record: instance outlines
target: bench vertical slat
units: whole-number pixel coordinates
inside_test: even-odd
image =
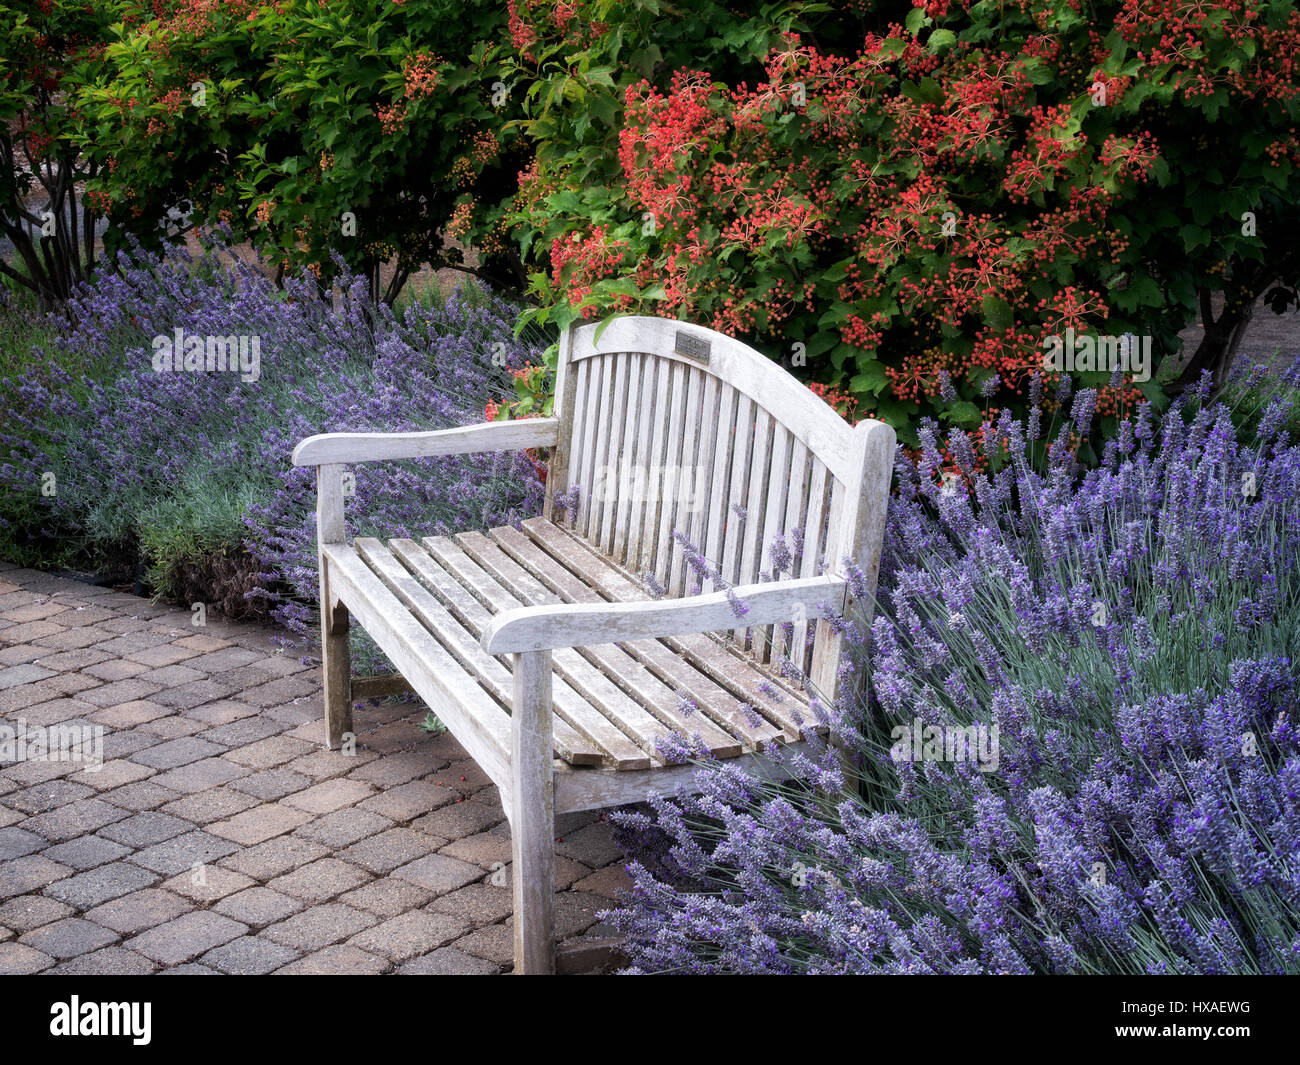
[[[736,416],[739,394],[733,387],[722,383],[719,392],[719,406],[715,436],[712,468],[707,503],[704,553],[706,558],[716,565],[720,563],[724,542],[728,502],[728,490]],[[714,581],[706,580],[701,591],[708,592],[714,591]]]
[[[748,584],[757,581],[761,546],[764,538],[765,500],[768,484],[768,468],[772,445],[773,419],[765,409],[758,408],[755,413],[753,440],[749,461],[748,488],[744,501],[746,516],[741,527],[741,541],[740,560],[734,581],[738,584]],[[741,651],[746,648],[750,632],[748,628],[741,627],[733,631],[733,642]]]
[[[679,411],[679,418],[684,424],[679,461],[670,486],[666,477],[664,489],[668,496],[667,502],[672,510],[672,529],[689,537],[695,507],[701,502],[694,497],[698,487],[699,439],[703,430],[701,423],[703,404],[703,372],[689,367],[686,372],[685,406]],[[684,593],[686,578],[685,549],[675,541],[671,557],[669,577],[664,583],[672,596],[680,596]],[[701,545],[693,542],[693,546],[699,549]]]
[[[651,444],[649,456],[649,468],[662,470],[667,444],[667,428],[670,420],[672,407],[671,378],[673,367],[669,360],[652,359],[655,380],[656,402],[651,421]],[[656,496],[651,495],[647,499],[642,512],[640,550],[635,566],[629,565],[639,577],[646,573],[655,571],[655,561],[658,545],[658,531],[660,506]]]
[[[779,423],[774,422],[769,471],[766,492],[765,509],[759,546],[760,554],[758,569],[759,578],[768,577],[779,579],[779,575],[772,573],[772,540],[784,534],[784,520],[791,479],[790,432]],[[750,643],[758,660],[766,663],[769,659],[775,626],[771,625],[751,630]]]
[[[793,554],[792,532],[802,528],[807,504],[808,450],[802,442],[791,437],[791,455],[789,464],[785,514],[782,523],[782,534],[789,548]],[[773,626],[769,660],[776,662],[789,652],[784,625]],[[798,572],[799,560],[796,556],[793,560],[794,572]]]
[[[593,436],[591,500],[582,534],[593,542],[598,542],[604,495],[609,489],[605,482],[611,425],[616,418],[612,394],[613,382],[613,358],[605,357],[597,360],[592,373],[598,375],[592,385],[596,393],[597,407],[594,418],[594,432]]]
[[[613,357],[612,391],[607,397],[610,413],[609,422],[603,425],[607,444],[602,452],[604,468],[604,497],[600,512],[599,525],[593,530],[592,537],[606,554],[610,554],[612,550],[617,498],[628,491],[620,461],[626,417],[626,392],[629,355],[619,354]]]
[[[669,471],[679,468],[681,461],[684,420],[679,414],[684,402],[687,368],[680,363],[673,362],[670,371],[670,390],[665,429],[666,437],[664,460],[665,476],[659,481],[658,500],[658,533],[654,569],[655,576],[666,588],[669,583],[670,560],[682,549],[672,540],[674,511],[671,499],[666,497],[664,481],[670,476]]]
[[[831,480],[823,463],[814,458],[812,462],[804,531],[804,549],[799,566],[798,576],[803,577],[815,576],[819,574],[827,487]],[[800,671],[806,674],[808,669],[807,621],[797,621],[794,626],[790,654],[791,661]]]
[[[644,484],[648,487],[652,471],[651,449],[653,425],[659,401],[655,386],[658,371],[657,360],[647,356],[641,359],[640,380],[641,391],[637,411],[635,460],[645,479]],[[644,539],[644,531],[648,492],[644,492],[637,498],[633,499],[627,519],[626,546],[622,559],[629,568],[637,570],[640,565],[640,556]]]
[[[601,396],[599,384],[599,365],[594,359],[580,364],[581,381],[580,388],[584,399],[580,414],[581,424],[574,428],[575,442],[580,440],[577,463],[572,475],[580,489],[578,505],[571,517],[572,527],[576,530],[585,530],[588,518],[593,505],[596,431],[601,403]]]
[[[735,431],[732,442],[730,475],[724,520],[725,528],[722,553],[718,565],[722,579],[731,584],[736,584],[742,545],[743,521],[738,512],[744,505],[747,495],[749,471],[749,456],[754,434],[754,406],[751,400],[742,394],[738,398],[735,423]]]
[[[688,529],[691,542],[708,557],[706,542],[708,516],[713,503],[715,464],[715,451],[719,435],[714,429],[719,417],[719,381],[711,375],[702,375],[704,379],[702,408],[700,418],[700,436],[696,458],[696,469],[692,474],[691,493],[692,507]],[[687,574],[685,589],[688,594],[694,592],[697,581],[693,574]]]
[[[639,471],[639,457],[636,453],[637,431],[642,418],[640,381],[645,360],[640,354],[625,356],[627,363],[626,402],[618,474],[619,491],[612,533],[611,554],[621,562],[625,559],[631,514],[636,501],[645,492],[646,480]]]

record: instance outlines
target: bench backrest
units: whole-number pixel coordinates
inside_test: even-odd
[[[684,533],[730,584],[743,585],[772,577],[772,540],[802,530],[803,550],[795,565],[796,577],[838,571],[846,557],[858,561],[875,587],[896,435],[886,423],[869,420],[850,427],[832,408],[774,362],[740,342],[710,329],[660,318],[628,316],[611,320],[597,341],[595,323],[569,329],[560,344],[555,414],[562,426],[549,466],[545,511],[640,579],[649,572],[674,597],[693,593],[697,584],[673,531]],[[765,662],[787,657],[828,697],[834,692],[841,640],[828,623],[816,620],[813,640],[807,640],[807,622],[797,619],[789,642],[781,626],[733,630],[735,646]],[[555,507],[556,496],[577,489],[577,506],[568,512]]]

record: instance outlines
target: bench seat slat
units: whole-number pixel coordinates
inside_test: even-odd
[[[497,658],[483,651],[475,636],[453,618],[437,599],[402,566],[387,547],[377,539],[357,537],[355,546],[360,556],[401,601],[498,702],[509,708],[512,701],[512,680],[510,672]],[[590,738],[584,736],[558,714],[553,729],[553,740],[556,753],[565,760],[576,765],[614,764],[614,756]],[[567,693],[557,692],[554,700],[558,712],[560,703],[567,700]],[[641,768],[645,766],[624,765],[624,768]]]
[[[807,699],[793,691],[788,684],[728,650],[716,640],[704,634],[667,638],[664,643],[687,658],[694,666],[719,685],[729,690],[790,736],[808,735],[810,730],[823,732],[809,716]],[[530,537],[607,599],[613,601],[635,601],[645,598],[645,593],[634,581],[580,540],[554,525],[537,519],[528,519],[521,526]],[[767,694],[768,687],[776,692],[776,696]]]
[[[678,710],[676,693],[652,674],[621,646],[612,643],[579,648],[576,652],[589,662],[621,692],[626,703],[641,707],[659,723],[655,736],[670,729],[692,738],[698,736],[716,757],[729,758],[742,754],[743,746],[734,736],[724,731],[707,718],[700,715],[682,713]],[[478,565],[509,590],[520,605],[550,604],[560,602],[559,598],[517,564],[497,545],[479,533],[463,533],[455,538],[456,542]]]
[[[380,645],[414,689],[453,732],[473,758],[505,794],[509,788],[510,719],[504,708],[495,702],[414,617],[402,605],[348,544],[321,544],[321,551],[330,569],[331,587],[348,602],[348,609]]]
[[[663,764],[658,742],[670,729],[616,685],[604,670],[575,649],[557,649],[553,654],[555,671],[659,764]],[[427,552],[467,589],[494,613],[529,604],[511,592],[462,550],[459,544],[446,537],[428,537],[422,541]]]
[[[799,739],[797,734],[790,735],[763,719],[756,724],[748,720],[741,701],[730,691],[720,686],[658,640],[635,640],[622,645],[624,649],[664,681],[689,696],[698,709],[753,747],[782,738]],[[490,536],[508,555],[567,603],[596,603],[606,601],[532,539],[509,526],[491,530]]]
[[[471,637],[478,654],[505,669],[494,657],[483,652],[478,641],[491,613],[434,559],[421,545],[410,539],[395,539],[388,545],[396,559],[426,588],[436,596],[445,609]],[[553,680],[553,703],[557,716],[608,753],[616,769],[625,770],[647,768],[656,763],[621,731],[597,708],[558,675]]]

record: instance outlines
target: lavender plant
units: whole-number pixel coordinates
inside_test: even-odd
[[[517,308],[470,285],[444,298],[410,302],[400,314],[370,303],[365,279],[346,277],[325,300],[311,277],[289,281],[282,290],[218,246],[193,260],[181,250],[164,259],[135,249],[74,296],[53,342],[38,347],[14,396],[15,409],[0,435],[0,539],[7,558],[103,567],[122,556],[143,561],[153,591],[216,602],[229,613],[268,614],[297,632],[305,631],[316,601],[313,470],[290,467],[291,450],[299,439],[321,431],[430,429],[481,421],[486,400],[507,394],[510,368],[538,358],[538,346],[512,337]],[[518,455],[460,457],[358,466],[347,512],[350,534],[393,536],[502,523],[536,511],[541,489],[531,463]],[[257,338],[260,356],[256,373],[156,370],[155,337],[172,338],[178,328],[185,335]],[[46,472],[56,490],[41,493]]]
[[[937,483],[944,465],[933,426],[922,429],[919,462],[898,458],[899,488],[891,503],[876,615],[869,635],[844,620],[855,653],[843,668],[862,693],[833,711],[839,734],[859,760],[862,790],[845,790],[832,754],[761,780],[721,763],[701,773],[702,794],[616,816],[624,841],[634,851],[634,890],[610,917],[629,937],[636,971],[828,973],[1300,973],[1300,661],[1300,448],[1285,429],[1299,367],[1283,382],[1292,390],[1260,410],[1254,436],[1239,441],[1226,406],[1192,398],[1157,422],[1149,408],[1122,426],[1096,470],[1081,471],[1069,448],[1069,431],[1085,436],[1094,412],[1090,393],[1078,393],[1042,474],[1028,461],[1025,427],[1007,417],[985,431],[1005,449],[991,472],[978,473],[959,433],[948,442],[967,491],[944,492]],[[897,728],[919,724],[930,730],[985,728],[998,737],[996,767],[900,747]]]

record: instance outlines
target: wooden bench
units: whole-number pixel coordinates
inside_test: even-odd
[[[560,343],[555,416],[410,434],[336,433],[313,436],[296,446],[293,463],[318,467],[318,532],[328,746],[336,749],[350,730],[353,701],[393,690],[393,681],[350,676],[348,618],[354,616],[499,789],[512,834],[515,972],[554,971],[554,818],[557,813],[602,808],[690,788],[695,768],[666,757],[661,738],[677,730],[721,758],[758,759],[767,744],[802,745],[821,727],[809,710],[809,690],[834,698],[842,638],[824,618],[840,610],[870,611],[870,601],[850,605],[841,562],[855,558],[874,589],[896,436],[887,424],[868,420],[851,428],[824,402],[763,355],[715,331],[658,318],[626,317],[610,321],[597,342],[595,324],[569,329]],[[540,447],[551,448],[543,515],[513,527],[413,539],[345,541],[342,470],[346,463]],[[697,584],[675,530],[697,546],[748,609],[741,619],[724,589]],[[771,580],[773,539],[803,530],[794,576]],[[651,596],[647,572],[668,595]]]

